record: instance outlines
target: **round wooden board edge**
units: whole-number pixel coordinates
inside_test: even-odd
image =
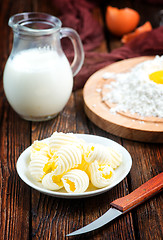
[[[163,143],[163,131],[152,131],[151,129],[147,130],[137,129],[130,127],[126,127],[124,131],[124,126],[122,126],[111,121],[109,121],[102,116],[99,116],[99,114],[95,112],[95,109],[91,109],[87,104],[87,98],[85,94],[87,88],[96,76],[100,75],[103,71],[107,71],[110,69],[108,68],[116,67],[120,62],[120,64],[125,66],[126,63],[135,62],[135,61],[138,63],[142,62],[146,60],[152,59],[155,57],[153,56],[142,56],[144,57],[139,57],[127,59],[111,64],[97,71],[89,77],[83,89],[84,109],[86,114],[91,121],[96,125],[102,129],[114,135],[131,140],[143,142]],[[94,90],[94,86],[91,86],[94,91],[98,88],[97,85],[95,89]],[[103,122],[103,123],[100,122],[101,118]]]
[[[98,118],[93,119],[90,113],[90,109],[84,104],[84,109],[87,116],[94,124],[103,130],[107,132],[116,136],[124,138],[130,140],[142,142],[159,143],[163,143],[163,133],[144,131],[133,129],[128,129],[128,132],[127,130],[125,134],[123,131],[123,127],[118,126],[119,133],[118,131],[116,131],[112,130],[112,125],[114,128],[115,124],[110,123],[106,125],[108,126],[106,128],[104,124],[100,124],[100,122],[96,120],[98,120]],[[151,132],[152,134],[152,139],[151,136]],[[105,118],[104,121],[106,121]]]

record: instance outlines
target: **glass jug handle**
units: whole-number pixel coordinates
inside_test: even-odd
[[[84,60],[84,52],[82,43],[78,34],[76,31],[70,28],[61,28],[60,31],[60,38],[67,37],[70,39],[73,45],[74,51],[74,58],[72,63],[71,66],[72,72],[74,77],[78,72],[79,72],[83,64]]]

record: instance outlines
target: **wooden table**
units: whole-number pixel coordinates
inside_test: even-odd
[[[98,128],[86,117],[83,107],[82,90],[73,92],[65,109],[54,119],[47,122],[36,123],[23,120],[11,109],[4,95],[2,81],[4,65],[12,47],[12,33],[7,24],[9,17],[16,13],[26,11],[42,11],[55,15],[56,13],[52,1],[40,0],[19,1],[5,0],[1,0],[0,5],[0,31],[1,35],[0,42],[0,75],[1,79],[0,84],[0,158],[1,162],[0,179],[1,188],[0,209],[0,218],[1,222],[0,231],[0,239],[6,240],[44,239],[68,239],[65,235],[89,223],[99,217],[108,210],[110,202],[119,197],[126,195],[145,182],[162,171],[163,148],[162,144],[143,143],[126,140],[110,134]],[[30,145],[34,140],[46,138],[51,135],[54,131],[58,131],[78,133],[84,133],[102,136],[113,140],[124,146],[128,150],[132,157],[133,161],[133,165],[129,174],[123,181],[110,191],[98,196],[84,199],[71,200],[49,197],[34,190],[27,186],[19,177],[16,171],[16,163],[18,158],[22,151]],[[162,199],[160,193],[147,202],[123,216],[98,230],[83,236],[74,238],[75,239],[102,239],[100,240],[140,239],[147,240],[152,239],[161,240],[163,235],[162,226]],[[134,5],[129,1],[125,1],[124,6],[134,7],[142,12],[144,9],[155,25],[154,17],[157,10],[161,9],[161,6],[148,6],[145,2],[134,1]],[[121,45],[118,38],[111,36],[107,42],[110,50]],[[110,5],[122,6],[122,1],[108,1]],[[102,0],[102,13],[107,3]],[[145,18],[145,14],[142,14],[142,22]],[[109,36],[107,31],[106,36]]]

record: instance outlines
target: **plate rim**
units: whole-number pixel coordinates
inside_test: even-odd
[[[24,163],[28,164],[27,163],[28,160],[26,154],[30,154],[29,153],[31,146],[27,147],[20,155],[18,158],[16,165],[16,170],[18,175],[23,182],[30,187],[44,194],[54,197],[69,199],[68,198],[74,199],[77,198],[83,198],[90,197],[105,193],[106,192],[110,190],[124,180],[124,179],[129,173],[131,169],[132,165],[132,159],[130,154],[123,146],[116,142],[108,138],[101,136],[89,134],[85,134],[75,133],[73,134],[79,138],[86,138],[86,137],[90,138],[88,142],[88,143],[92,141],[93,144],[93,141],[90,139],[94,139],[98,140],[99,138],[101,141],[103,140],[107,142],[107,141],[111,144],[112,144],[119,147],[118,148],[122,149],[122,151],[121,151],[123,156],[127,154],[127,162],[128,160],[126,171],[121,178],[114,183],[106,187],[95,190],[82,193],[71,193],[55,191],[42,188],[34,184],[25,173],[20,171],[20,167],[22,163],[22,159],[24,158]],[[49,137],[41,140],[38,141],[48,141]],[[94,142],[96,143],[97,143],[96,141]],[[25,159],[24,157],[25,154]]]

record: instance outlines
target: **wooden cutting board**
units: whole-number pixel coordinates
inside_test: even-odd
[[[95,124],[102,129],[112,134],[128,139],[137,141],[163,143],[163,118],[152,117],[148,117],[142,118],[138,115],[131,115],[129,112],[127,113],[120,112],[115,114],[110,113],[109,109],[112,105],[111,103],[102,101],[102,96],[105,94],[106,88],[103,86],[111,81],[110,79],[106,80],[101,77],[106,72],[116,72],[114,73],[126,72],[128,71],[137,64],[144,61],[155,58],[153,57],[137,57],[139,58],[134,58],[120,61],[110,65],[94,73],[88,80],[85,85],[83,90],[84,106],[85,111],[89,119]]]

